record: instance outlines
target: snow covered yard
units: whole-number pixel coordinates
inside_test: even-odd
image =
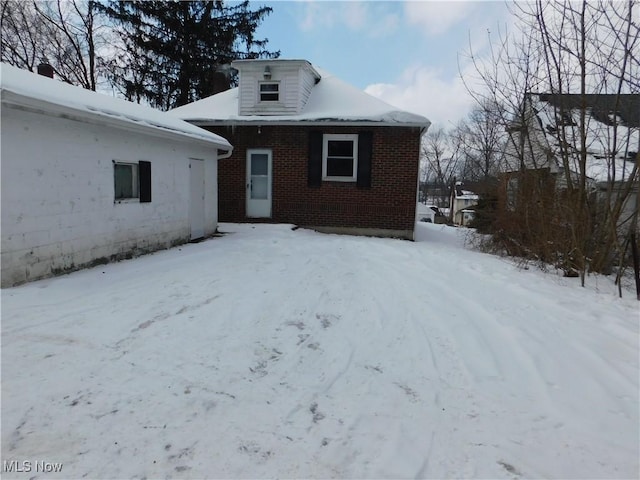
[[[2,291],[2,442],[3,478],[43,478],[35,469],[35,461],[62,462],[62,471],[47,478],[463,478],[637,478],[639,473],[639,309],[631,294],[619,300],[607,279],[598,288],[579,288],[577,279],[564,279],[532,270],[520,270],[504,260],[462,248],[458,230],[438,225],[418,224],[418,242],[326,235],[281,225],[221,225],[224,237]],[[10,461],[32,461],[32,472],[5,472]]]

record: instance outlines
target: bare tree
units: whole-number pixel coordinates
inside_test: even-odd
[[[109,30],[105,25],[97,9],[97,2],[92,0],[67,0],[21,2],[2,0],[2,60],[15,66],[33,71],[39,63],[49,63],[60,80],[92,90],[96,90],[101,74],[102,63],[100,52],[107,53]]]
[[[486,102],[481,106],[474,108],[465,119],[461,121],[451,133],[452,139],[459,147],[459,154],[461,158],[460,177],[465,180],[478,182],[494,178],[499,173],[502,163],[502,159],[506,137],[506,132],[501,117],[500,106],[494,103]]]
[[[450,137],[444,129],[440,128],[428,132],[423,139],[421,152],[424,165],[423,169],[424,177],[424,183],[427,184],[427,196],[432,197],[435,202],[440,206],[448,205],[449,193],[449,189],[452,182],[456,175],[458,166],[457,159],[458,150],[457,145],[452,146],[449,141]]]
[[[35,2],[35,9],[38,14],[48,26],[51,33],[48,55],[56,73],[63,81],[91,90],[96,90],[98,78],[97,67],[97,54],[96,45],[99,26],[97,22],[98,14],[95,1],[67,0],[58,0],[54,1]]]
[[[37,13],[32,2],[20,2],[9,0],[3,0],[0,4],[0,16],[1,38],[0,61],[31,71],[35,71],[37,65],[46,59],[46,49],[48,33],[47,25]]]
[[[602,2],[577,4],[567,1],[548,4],[539,0],[535,6],[533,27],[541,43],[548,80],[548,91],[561,99],[557,107],[560,118],[569,120],[554,132],[564,175],[564,181],[569,199],[565,206],[565,214],[575,252],[576,262],[583,278],[586,270],[607,271],[614,256],[621,260],[624,255],[624,243],[621,238],[621,214],[632,190],[638,188],[637,164],[630,168],[631,172],[620,178],[617,163],[627,162],[629,148],[637,150],[638,145],[630,145],[629,125],[623,127],[617,114],[628,106],[623,104],[629,101],[625,93],[640,93],[638,86],[639,63],[632,52],[640,46],[639,26],[634,20],[634,8],[637,16],[638,4],[634,1],[615,3]],[[590,174],[594,151],[599,152],[606,168],[605,195],[591,195],[594,187]],[[613,99],[607,109],[612,116],[605,131],[601,128],[602,120],[594,122],[598,99],[594,95]],[[631,217],[637,217],[637,205]]]
[[[530,255],[544,262],[555,261],[568,270],[578,271],[583,278],[587,271],[606,271],[614,257],[623,260],[629,229],[623,216],[629,217],[628,225],[637,225],[638,207],[629,209],[630,199],[638,189],[638,171],[631,152],[637,152],[638,146],[629,143],[638,125],[626,125],[618,113],[623,111],[632,94],[638,94],[640,73],[637,52],[640,48],[637,0],[621,2],[573,2],[569,0],[537,1],[530,3],[514,3],[511,8],[518,21],[516,34],[503,33],[498,41],[493,41],[488,62],[471,56],[484,89],[471,89],[481,106],[489,100],[505,106],[502,122],[510,133],[505,156],[506,170],[511,172],[504,183],[519,186],[518,202],[507,203],[506,214],[495,230],[521,254]],[[605,180],[596,181],[592,174],[594,159],[599,160],[605,171]],[[543,112],[537,93],[543,93],[552,109]],[[605,95],[608,100],[608,110],[601,113],[596,105]],[[554,118],[542,128],[540,117],[545,113]],[[535,209],[549,214],[532,214]]]

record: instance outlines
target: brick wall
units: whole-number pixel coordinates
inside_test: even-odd
[[[273,153],[272,216],[271,221],[306,226],[313,226],[407,230],[414,231],[416,196],[419,162],[419,149],[420,129],[403,127],[329,127],[307,126],[264,126],[208,127],[209,130],[226,138],[235,146],[233,156],[219,161],[219,220],[231,222],[253,221],[245,216],[246,186],[246,153],[248,148],[270,148]],[[373,131],[372,172],[371,189],[360,189],[353,183],[323,181],[321,187],[307,187],[309,144],[309,134],[312,130],[330,133],[356,134],[367,131]]]

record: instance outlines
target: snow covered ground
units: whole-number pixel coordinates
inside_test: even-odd
[[[637,478],[639,474],[639,310],[631,294],[619,300],[608,278],[580,289],[578,281],[514,267],[509,261],[462,248],[461,229],[418,223],[418,242],[326,235],[282,225],[222,225],[225,236],[163,252],[2,291],[2,442],[3,478],[343,478]],[[61,462],[61,473],[39,474],[36,462]],[[31,472],[15,472],[28,461]]]

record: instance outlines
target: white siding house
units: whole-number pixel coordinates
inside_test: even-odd
[[[466,226],[472,221],[475,216],[475,212],[472,207],[476,206],[480,198],[479,195],[467,190],[462,190],[462,182],[457,182],[452,192],[450,206],[452,214],[452,220],[455,225]]]
[[[1,148],[1,284],[5,287],[89,266],[157,250],[213,234],[217,227],[217,159],[231,154],[232,147],[225,139],[156,110],[69,85],[3,64],[1,72],[2,127]]]
[[[640,94],[585,94],[546,94],[532,93],[525,96],[522,107],[524,112],[523,118],[516,120],[509,130],[510,136],[505,155],[506,160],[505,207],[510,210],[515,210],[519,178],[515,174],[540,170],[548,171],[554,187],[559,191],[567,188],[567,176],[577,185],[579,176],[581,156],[581,129],[579,124],[582,112],[584,116],[585,163],[584,170],[589,193],[594,194],[600,209],[612,208],[618,199],[624,199],[619,220],[622,231],[626,231],[633,215],[637,211],[640,138]]]

